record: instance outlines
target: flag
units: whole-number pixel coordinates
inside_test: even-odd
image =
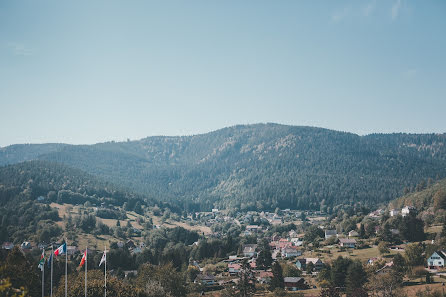
[[[41,271],[43,271],[45,262],[45,259],[44,250],[42,250],[42,254],[40,258],[39,264],[38,265],[38,269],[39,267]]]
[[[57,256],[61,254],[67,253],[66,252],[66,243],[62,244],[59,248],[54,251],[54,255]]]
[[[102,263],[106,261],[106,252],[105,250],[99,264],[99,268],[102,264]]]
[[[79,265],[79,267],[82,267],[84,264],[86,260],[87,255],[87,251],[86,249]]]
[[[47,262],[48,268],[52,267],[51,266],[51,265],[53,254],[51,253]]]

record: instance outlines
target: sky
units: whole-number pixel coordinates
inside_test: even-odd
[[[321,127],[360,134],[400,132],[419,133],[446,133],[446,1],[383,0],[351,1],[214,1],[210,0],[196,1],[90,1],[0,0],[0,147],[18,143],[36,143],[57,142],[84,144],[114,140],[119,141],[157,135],[189,135],[203,133],[238,124],[275,123]]]

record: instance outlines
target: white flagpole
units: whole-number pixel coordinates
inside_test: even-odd
[[[53,245],[52,243],[51,258],[51,282],[50,293],[50,297],[52,297],[52,293],[53,281],[53,262],[54,258],[53,255],[54,257],[53,253],[54,255],[53,250]]]
[[[107,252],[106,247],[105,245],[105,252],[104,250],[105,256],[105,297],[107,296],[106,292],[107,294],[107,267],[106,269],[107,263],[106,265],[107,261],[107,254],[106,256]]]
[[[67,241],[65,238],[65,246],[66,244],[65,252],[66,256],[65,269],[65,297],[67,297],[67,263],[68,259],[67,256],[68,250]]]
[[[87,261],[88,257],[88,247],[87,245],[85,252],[85,297],[87,297],[87,273],[88,259]]]
[[[42,271],[42,297],[44,297],[44,275],[45,261],[43,262]],[[44,248],[42,253],[43,255],[43,261],[45,258],[44,254],[45,250]]]

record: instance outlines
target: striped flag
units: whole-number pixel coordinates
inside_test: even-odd
[[[85,263],[87,255],[87,251],[86,249],[79,265],[79,267],[82,267]]]
[[[54,255],[56,256],[66,253],[66,243],[62,244],[59,248],[54,251]]]
[[[45,262],[45,258],[44,251],[43,249],[42,252],[38,266],[38,268],[42,271],[43,271]]]

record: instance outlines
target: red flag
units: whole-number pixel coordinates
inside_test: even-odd
[[[86,260],[87,254],[87,250],[85,250],[84,254],[81,260],[79,267],[82,267],[84,264]]]

